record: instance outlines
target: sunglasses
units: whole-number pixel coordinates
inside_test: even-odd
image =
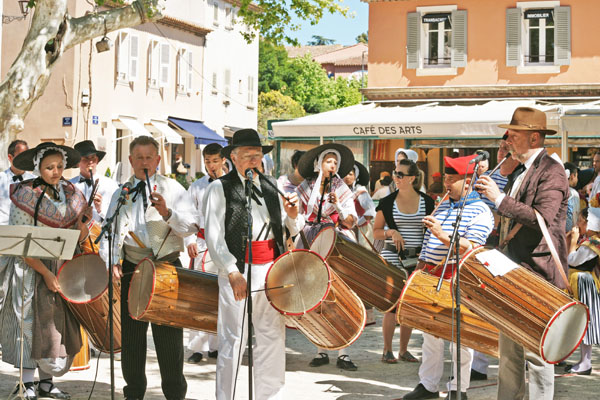
[[[416,176],[414,175],[406,174],[400,171],[393,171],[394,176],[395,176],[400,179],[401,179],[407,176]]]

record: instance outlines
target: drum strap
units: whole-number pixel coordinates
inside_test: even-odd
[[[573,296],[573,293],[561,262],[550,235],[544,220],[540,213],[534,209],[537,220],[546,241],[550,250],[552,257],[561,276],[565,284],[570,295]]]

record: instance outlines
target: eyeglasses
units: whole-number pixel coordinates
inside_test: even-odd
[[[404,177],[415,176],[415,175],[406,174],[401,171],[393,171],[394,176],[395,176],[400,179],[403,179]]]

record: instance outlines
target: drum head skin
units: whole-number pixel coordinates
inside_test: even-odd
[[[317,307],[328,294],[330,287],[330,275],[329,268],[321,257],[313,251],[302,249],[297,249],[286,252],[273,263],[266,276],[265,288],[273,288],[290,284],[294,286],[278,289],[266,290],[267,297],[274,308],[284,315],[301,315],[307,313]]]
[[[90,253],[78,255],[63,264],[57,274],[57,279],[61,289],[60,294],[66,301],[77,304],[84,304],[89,303],[97,299],[104,294],[108,287],[108,271],[105,263],[98,254]]]
[[[313,241],[310,246],[310,250],[318,254],[325,260],[329,257],[334,247],[336,239],[337,234],[334,227],[326,227],[319,232]]]
[[[573,302],[562,307],[554,316],[547,326],[542,339],[540,349],[540,353],[545,362],[552,364],[556,364],[570,356],[578,347],[584,336],[589,322],[589,315],[587,307],[583,304],[578,302]]]
[[[155,277],[155,267],[153,262],[148,259],[143,259],[136,267],[131,281],[128,296],[128,307],[131,318],[138,319],[143,316],[151,302],[154,293]]]

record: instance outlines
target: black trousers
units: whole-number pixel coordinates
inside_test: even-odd
[[[121,329],[122,343],[121,366],[123,375],[126,385],[123,390],[125,398],[143,399],[147,386],[147,381],[145,371],[147,343],[147,331],[149,323],[132,319],[128,311],[128,294],[133,271],[136,265],[124,259],[123,264],[124,275],[121,280]],[[184,400],[187,390],[187,385],[183,372],[184,351],[183,344],[183,329],[176,328],[159,325],[152,323],[152,331],[161,377],[161,384],[163,392],[167,400]],[[181,268],[181,263],[177,259],[176,266]]]

